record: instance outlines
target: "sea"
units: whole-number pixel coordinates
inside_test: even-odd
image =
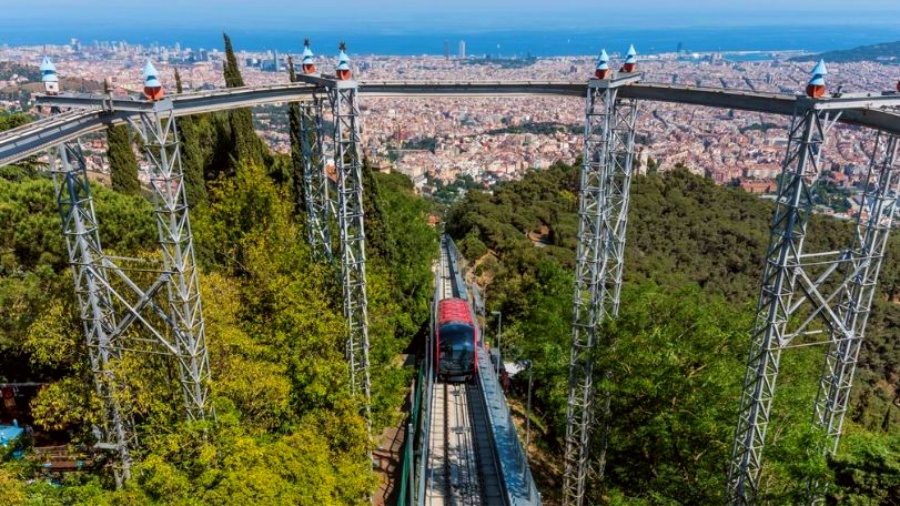
[[[900,40],[900,22],[882,26],[841,24],[808,26],[776,25],[679,28],[607,27],[594,30],[506,30],[405,32],[401,29],[381,30],[349,29],[342,32],[274,29],[226,29],[237,50],[295,53],[302,51],[303,37],[310,37],[317,52],[333,51],[341,40],[347,41],[350,54],[381,55],[444,55],[445,49],[457,56],[462,42],[467,56],[516,57],[543,57],[596,54],[602,47],[611,52],[623,52],[633,43],[641,54],[674,52],[679,49],[690,52],[770,51],[795,51],[820,52]],[[58,28],[8,26],[0,28],[0,45],[68,44],[73,37],[85,45],[95,41],[126,41],[131,44],[172,46],[178,42],[182,48],[207,49],[222,48],[222,29],[154,28],[110,26],[103,27],[72,27]]]

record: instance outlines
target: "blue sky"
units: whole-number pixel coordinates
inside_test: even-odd
[[[339,2],[313,2],[309,0],[163,0],[155,2],[128,0],[6,0],[0,20],[0,29],[39,26],[44,29],[58,27],[71,30],[75,24],[93,28],[131,22],[143,28],[164,26],[226,29],[267,27],[281,29],[296,28],[301,25],[308,29],[333,30],[352,23],[355,30],[372,32],[379,31],[424,32],[435,29],[446,30],[558,29],[570,26],[574,29],[598,29],[604,24],[614,24],[621,28],[625,23],[650,24],[675,28],[705,26],[807,23],[844,23],[856,25],[897,23],[900,12],[899,0],[742,0],[697,0],[691,1],[629,0],[618,3],[583,0],[454,0],[432,1],[388,0],[343,0]],[[147,5],[165,5],[165,8],[147,8]]]

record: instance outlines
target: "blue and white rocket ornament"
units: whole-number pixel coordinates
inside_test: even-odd
[[[55,94],[59,93],[59,80],[55,66],[50,59],[51,58],[45,56],[39,68],[42,74],[42,81],[46,93],[51,94]]]
[[[637,53],[632,43],[626,55],[625,61],[620,71],[628,73],[635,71],[637,62],[636,55]]]
[[[158,72],[149,59],[144,69],[144,87],[143,92],[146,98],[154,101],[162,99],[164,95],[164,91],[158,77]]]
[[[824,77],[827,73],[827,69],[823,58],[820,60],[811,72],[812,76],[807,86],[806,92],[809,97],[816,99],[823,97],[826,92],[826,85]]]
[[[304,40],[304,51],[303,51],[301,67],[303,73],[308,75],[316,73],[316,68],[314,60],[314,55],[310,47],[310,41],[308,38]]]
[[[351,70],[349,64],[349,58],[346,53],[346,46],[344,42],[341,42],[339,47],[340,49],[340,53],[338,59],[338,63],[336,69],[337,78],[340,80],[349,80],[351,77]]]
[[[598,58],[595,71],[595,75],[597,79],[607,79],[609,75],[610,71],[609,62],[609,57],[605,49],[602,49],[600,55]]]

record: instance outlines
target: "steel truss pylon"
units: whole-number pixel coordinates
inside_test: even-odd
[[[584,157],[581,178],[579,204],[579,223],[571,355],[569,375],[564,485],[564,500],[567,505],[582,505],[585,499],[586,481],[590,468],[589,454],[592,431],[596,415],[594,405],[593,362],[599,341],[598,326],[608,317],[615,317],[618,313],[624,261],[624,249],[634,148],[634,130],[637,106],[635,101],[617,99],[619,87],[641,80],[638,73],[611,80],[590,80],[587,93]],[[598,459],[598,476],[602,479],[605,462],[606,414],[609,404],[609,395],[600,392],[600,438],[601,454]]]
[[[834,311],[835,321],[829,322],[829,337],[815,410],[814,423],[823,429],[827,440],[822,452],[829,454],[837,453],[845,416],[849,407],[850,394],[859,354],[876,289],[878,277],[885,253],[897,205],[900,180],[896,157],[900,148],[900,137],[888,135],[884,140],[880,134],[876,140],[866,181],[867,185],[860,208],[853,243],[844,255],[845,261],[842,265],[842,283],[835,292],[837,303]],[[820,502],[824,493],[824,484],[810,481],[810,500],[814,503]]]
[[[799,99],[790,127],[789,140],[776,202],[756,318],[754,327],[728,476],[727,500],[733,505],[746,505],[752,503],[758,491],[763,449],[772,407],[782,351],[799,337],[811,335],[810,324],[820,315],[833,331],[844,326],[836,308],[831,303],[848,285],[849,277],[831,295],[821,293],[819,288],[826,286],[829,276],[848,260],[847,252],[804,253],[803,248],[813,204],[813,187],[820,174],[820,157],[830,129],[840,115],[840,111],[817,110],[813,101]],[[797,311],[808,301],[811,307],[806,314]],[[807,270],[810,266],[818,270],[818,275]]]
[[[215,415],[209,403],[209,366],[191,230],[173,106],[169,99],[147,105],[147,101],[121,105],[125,110],[138,113],[138,120],[130,120],[142,137],[148,160],[162,254],[162,268],[149,288],[143,289],[102,250],[83,156],[77,143],[58,146],[51,154],[55,188],[72,267],[98,395],[104,404],[103,427],[98,429],[96,449],[117,452],[118,462],[114,467],[117,486],[128,479],[137,442],[127,384],[123,371],[116,371],[115,363],[131,352],[148,353],[173,357],[177,360],[188,419],[199,420]],[[138,338],[125,343],[127,330],[138,321],[151,336],[150,340]],[[157,300],[164,287],[167,295],[164,303]],[[104,101],[102,107],[112,114],[112,104]],[[154,272],[143,267],[142,272]]]
[[[123,332],[117,322],[110,285],[103,262],[104,256],[98,233],[98,228],[84,159],[78,141],[56,146],[50,153],[54,187],[73,276],[80,314],[86,336],[91,369],[94,376],[95,389],[104,411],[99,429],[97,448],[115,451],[118,460],[114,467],[114,474],[117,487],[130,478],[132,462],[131,450],[136,444],[132,417],[123,398],[123,379],[112,370],[122,357],[121,348],[117,342]]]
[[[371,390],[369,365],[368,305],[367,298],[365,236],[363,201],[361,144],[359,123],[358,84],[353,81],[333,81],[327,90],[334,121],[333,141],[334,145],[334,161],[337,179],[337,214],[340,237],[344,312],[348,327],[346,352],[349,363],[351,393],[364,395],[366,423],[371,431]]]
[[[170,279],[167,285],[168,303],[165,312],[175,338],[174,349],[178,364],[187,417],[192,420],[202,420],[214,414],[209,403],[210,372],[198,276],[194,251],[175,116],[171,101],[156,102],[153,111],[141,113],[136,128],[142,138],[148,163],[164,270]]]
[[[329,261],[333,259],[331,234],[329,225],[329,216],[331,209],[329,194],[329,181],[325,172],[326,155],[324,151],[323,98],[314,94],[312,101],[301,105],[301,146],[304,167],[303,183],[307,220],[307,233],[308,241],[317,258]]]

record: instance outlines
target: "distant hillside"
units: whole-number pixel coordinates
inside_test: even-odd
[[[815,55],[806,55],[798,57],[792,59],[792,61],[813,61],[823,58],[828,62],[835,62],[840,63],[847,62],[870,61],[882,61],[900,64],[900,41],[896,41],[859,47],[847,50],[843,50],[831,51]]]
[[[30,81],[40,82],[41,74],[38,68],[33,66],[21,65],[8,61],[0,61],[0,80],[8,80],[15,76],[19,76],[27,78]]]

